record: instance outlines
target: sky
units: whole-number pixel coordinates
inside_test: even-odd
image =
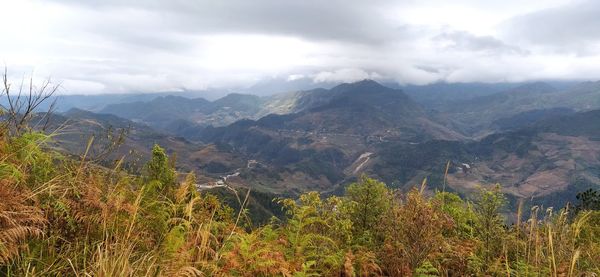
[[[326,0],[145,0],[0,0],[0,60],[7,67],[12,79],[30,75],[41,78],[49,77],[62,84],[62,94],[85,94],[187,90],[248,87],[258,82],[274,79],[291,81],[304,79],[313,83],[350,82],[365,79],[393,81],[403,84],[426,84],[436,82],[517,82],[548,79],[573,80],[600,80],[600,1],[592,0],[453,0]]]

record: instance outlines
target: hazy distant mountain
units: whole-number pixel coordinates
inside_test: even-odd
[[[290,80],[283,78],[272,78],[262,80],[252,86],[228,89],[222,89],[188,90],[184,89],[177,91],[145,92],[117,93],[90,95],[71,94],[67,95],[58,95],[50,100],[56,99],[58,104],[56,108],[58,112],[65,112],[74,108],[98,112],[110,105],[137,102],[149,102],[158,97],[173,96],[185,97],[190,99],[197,98],[203,98],[213,101],[224,97],[230,94],[244,94],[260,96],[269,96],[287,92],[309,90],[317,88],[330,88],[337,84],[323,82],[315,83],[311,78],[301,78]],[[47,101],[40,106],[40,111],[45,111],[53,101]],[[0,99],[1,105],[5,99]]]
[[[232,92],[228,90],[214,90],[188,90],[174,91],[154,92],[140,93],[136,92],[128,93],[115,93],[91,95],[81,95],[77,94],[63,95],[58,95],[54,96],[47,101],[42,103],[39,108],[39,112],[45,112],[55,99],[56,101],[56,111],[61,112],[65,112],[73,108],[81,109],[95,112],[99,112],[106,107],[113,104],[117,104],[137,102],[147,102],[159,97],[172,96],[176,96],[188,98],[202,98],[214,100],[222,97]],[[4,104],[5,99],[0,96],[0,104]]]
[[[90,95],[57,95],[52,97],[39,105],[37,110],[40,112],[46,112],[50,106],[55,102],[56,106],[54,107],[56,112],[65,112],[73,108],[75,108],[92,111],[98,111],[108,105],[116,103],[142,101],[148,101],[159,96],[156,94],[112,94]],[[6,105],[6,101],[5,97],[0,97],[0,105]]]
[[[196,114],[210,109],[211,102],[202,98],[190,99],[178,96],[161,96],[150,101],[144,102],[140,101],[134,102],[109,105],[100,111],[103,113],[113,114],[121,117],[126,118],[136,122],[141,122],[157,128],[163,128],[169,125],[172,121],[182,119],[187,119],[192,117]]]
[[[350,84],[343,84],[328,90],[319,90],[307,91],[295,96],[294,101],[285,107],[291,107],[286,114],[280,115],[272,114],[255,121],[242,121],[227,127],[212,129],[202,136],[211,137],[210,133],[221,133],[239,126],[262,128],[266,130],[284,130],[298,132],[326,133],[362,136],[378,136],[384,139],[390,138],[413,139],[428,139],[435,138],[456,139],[462,136],[432,121],[427,115],[422,107],[417,104],[401,91],[385,87],[373,81],[366,80]]]
[[[520,85],[517,83],[442,83],[444,82],[425,85],[413,85],[399,86],[404,92],[417,102],[429,109],[438,109],[445,106],[463,102],[463,101],[479,97],[486,96],[511,89]]]
[[[527,113],[536,112],[540,115],[552,113],[543,110],[570,109],[576,111],[582,111],[600,108],[600,83],[588,82],[573,86],[565,90],[560,90],[544,82],[537,82],[522,85],[509,90],[488,95],[474,98],[458,103],[451,103],[438,107],[438,112],[445,117],[450,119],[454,122],[456,129],[468,135],[479,136],[494,132],[498,122],[510,125],[510,119],[516,116],[515,120],[522,120],[519,115],[527,117]]]
[[[576,112],[570,108],[559,107],[557,108],[553,108],[536,110],[532,110],[516,114],[516,115],[498,119],[492,122],[492,128],[501,132],[506,131],[513,130],[529,126],[535,123],[552,118],[560,116],[570,115]]]
[[[311,90],[293,91],[266,97],[260,97],[252,95],[238,94],[231,94],[211,102],[201,98],[188,99],[183,97],[168,96],[156,98],[150,101],[115,104],[109,105],[101,111],[105,113],[110,113],[139,122],[143,122],[159,129],[185,135],[190,127],[207,126],[223,126],[242,119],[250,119],[255,120],[271,114],[281,115],[298,113],[313,108],[329,104],[332,109],[334,105],[343,105],[347,102],[363,101],[360,95],[347,95],[343,97],[338,97],[348,85],[344,84],[329,90],[321,88]],[[387,107],[392,109],[401,108],[393,106],[405,102],[415,103],[410,98],[403,94],[405,98],[398,103],[394,98],[386,99],[390,95],[380,95],[378,99],[371,95],[374,101],[383,108]],[[392,113],[389,109],[381,112],[384,116]],[[376,113],[378,107],[373,107]],[[349,113],[356,115],[356,111]]]
[[[229,124],[244,118],[252,118],[258,113],[262,106],[263,100],[257,96],[240,94],[229,94],[229,95],[211,102],[203,98],[195,98],[191,99],[178,96],[170,96],[158,97],[146,102],[138,102],[115,104],[109,105],[100,112],[117,115],[138,122],[142,122],[159,129],[164,130],[173,130],[173,125],[190,126],[202,126],[211,125],[220,126]]]
[[[423,85],[406,85],[402,86],[390,84],[390,87],[396,87],[401,89],[418,103],[429,109],[444,109],[449,106],[461,105],[464,102],[475,98],[489,96],[497,93],[506,92],[523,85],[528,85],[526,83],[453,83],[438,82],[438,83]],[[566,90],[580,83],[573,81],[545,81],[545,83],[559,90]]]
[[[312,78],[302,77],[296,78],[270,78],[264,79],[247,88],[238,89],[241,93],[250,94],[261,96],[269,96],[276,95],[281,93],[297,91],[303,91],[321,88],[329,89],[339,84],[340,83],[326,82],[315,82]]]
[[[284,114],[295,113],[329,101],[333,95],[329,93],[319,93],[327,90],[321,88],[313,90],[295,91],[262,97],[248,94],[232,93],[213,101],[209,101],[203,98],[189,98],[178,96],[160,96],[148,101],[140,101],[107,105],[101,112],[117,115],[138,122],[142,122],[159,129],[166,130],[179,134],[185,134],[187,129],[191,127],[216,126],[224,126],[242,119],[257,119],[270,114]]]
[[[555,105],[560,105],[566,107],[572,108],[578,110],[588,110],[600,108],[600,80],[595,82],[583,82],[571,87],[567,90],[561,93],[554,95],[552,99]]]
[[[258,119],[269,114],[286,114],[295,113],[328,102],[331,93],[319,93],[327,90],[322,88],[306,89],[323,85],[328,88],[329,83],[315,83],[307,78],[289,80],[274,78],[259,83],[252,87],[238,90],[248,94],[232,93],[213,101],[207,101],[205,97],[226,93],[227,90],[188,91],[156,93],[152,94],[124,94],[84,96],[78,95],[60,96],[59,111],[65,111],[73,107],[115,115],[148,124],[155,128],[181,135],[187,134],[188,129],[206,125],[223,126],[242,119]],[[531,84],[499,83],[495,84],[475,83],[438,83],[420,86],[408,85],[402,86],[392,83],[388,86],[400,88],[413,100],[421,105],[438,121],[469,136],[480,136],[494,131],[494,122],[532,111],[567,107],[576,110],[592,109],[600,106],[596,101],[597,83],[589,82],[573,86],[573,82],[553,82],[549,85],[539,82]],[[554,87],[552,97],[539,98],[539,92]],[[579,96],[571,97],[567,91],[572,91]],[[270,95],[260,97],[253,94]]]

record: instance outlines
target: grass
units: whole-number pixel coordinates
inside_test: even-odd
[[[508,226],[503,218],[506,200],[498,189],[484,190],[470,202],[444,190],[428,196],[426,180],[407,193],[391,189],[384,184],[365,177],[349,187],[344,195],[324,198],[317,192],[305,193],[297,199],[283,199],[279,201],[285,212],[284,220],[274,218],[260,226],[251,227],[247,208],[252,192],[247,189],[235,197],[240,209],[237,213],[212,194],[197,192],[193,173],[179,179],[167,155],[158,148],[140,175],[131,174],[121,169],[123,158],[108,169],[88,160],[86,150],[79,159],[67,158],[44,147],[50,137],[37,133],[14,135],[2,131],[0,140],[0,274],[10,276],[343,276],[455,276],[459,275],[550,276],[592,276],[600,273],[600,212],[565,208],[557,211],[533,206],[526,219],[525,201],[518,202],[516,223]],[[91,138],[86,148],[90,149],[94,142]]]

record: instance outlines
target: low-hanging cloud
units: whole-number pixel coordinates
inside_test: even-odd
[[[529,52],[518,47],[519,46],[508,45],[502,41],[491,36],[477,36],[464,31],[454,31],[452,32],[445,32],[435,36],[433,40],[444,45],[448,48],[460,51],[466,51],[481,52],[492,55],[514,54],[519,55],[527,55]]]
[[[367,79],[381,79],[382,77],[378,73],[374,72],[367,72],[361,69],[355,68],[345,68],[332,71],[326,71],[320,72],[314,76],[313,80],[318,83],[323,82],[329,83],[342,82],[352,82]]]

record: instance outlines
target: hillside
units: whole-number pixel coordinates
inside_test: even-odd
[[[214,102],[202,101],[204,112],[217,111],[224,106],[256,116],[269,114],[257,120],[241,120],[224,127],[207,127],[191,124],[185,119],[173,122],[166,129],[174,134],[183,135],[188,139],[205,143],[211,157],[200,162],[194,158],[197,152],[183,147],[173,147],[186,153],[180,157],[183,165],[189,164],[199,172],[212,173],[237,172],[237,185],[252,186],[265,191],[296,194],[311,189],[335,192],[345,183],[362,173],[368,173],[398,187],[410,186],[427,176],[436,184],[441,184],[446,162],[451,161],[449,188],[469,195],[474,187],[483,180],[487,183],[502,183],[506,193],[515,197],[547,197],[572,186],[586,187],[598,185],[596,152],[598,147],[594,113],[575,113],[579,104],[560,103],[565,107],[558,107],[555,98],[570,93],[593,94],[594,83],[585,83],[572,87],[567,93],[544,83],[533,83],[520,86],[507,91],[467,99],[461,111],[448,111],[432,114],[399,90],[389,88],[372,81],[365,80],[357,83],[339,85],[331,89],[320,89],[282,94],[268,98],[261,98],[233,94]],[[452,129],[479,133],[482,139],[472,142]],[[184,108],[185,98],[168,98],[164,101],[181,101]],[[471,167],[467,175],[462,170],[463,162]],[[455,113],[454,118],[441,118],[447,113]],[[245,166],[246,161],[256,161],[255,166]],[[481,136],[494,130],[501,132],[487,136]]]
[[[508,90],[485,96],[476,97],[457,103],[448,102],[444,105],[438,106],[438,111],[441,115],[452,119],[458,131],[470,136],[478,137],[502,130],[502,125],[512,120],[521,120],[525,117],[539,117],[535,120],[548,116],[567,114],[571,111],[585,111],[600,108],[600,87],[597,82],[585,82],[570,86],[565,89],[558,89],[547,83],[541,82],[535,82],[522,85]]]
[[[372,81],[363,81],[355,83],[339,85],[329,90],[319,90],[306,92],[293,103],[299,112],[281,115],[272,114],[255,121],[251,120],[243,120],[225,127],[199,129],[196,136],[191,139],[228,147],[250,159],[254,159],[275,167],[273,174],[278,177],[265,185],[272,189],[295,190],[309,188],[324,190],[331,190],[348,178],[356,177],[362,170],[355,168],[361,163],[356,161],[364,158],[377,149],[376,145],[389,141],[397,141],[405,143],[435,139],[462,139],[461,135],[452,131],[429,118],[422,108],[399,90],[391,89]]]
[[[513,271],[523,275],[534,272],[544,275],[551,271],[593,276],[600,271],[600,248],[597,240],[600,196],[592,190],[579,194],[575,209],[546,210],[535,208],[523,218],[519,208],[515,224],[509,224],[505,215],[508,200],[497,187],[479,189],[470,199],[446,192],[426,193],[427,182],[406,191],[390,189],[386,184],[364,176],[347,187],[339,196],[326,197],[315,191],[303,193],[297,198],[280,198],[273,204],[271,195],[240,189],[229,191],[199,191],[193,172],[179,179],[175,157],[153,145],[149,159],[143,161],[143,170],[136,174],[118,167],[103,167],[84,157],[69,158],[47,149],[47,136],[28,130],[20,134],[10,133],[3,127],[0,143],[0,244],[0,275],[70,276],[270,276],[274,275],[317,276],[412,276],[416,274],[436,275],[440,272],[450,272],[459,276],[496,276]],[[249,219],[270,209],[285,211],[257,226]],[[102,121],[79,111],[72,111],[71,116],[96,124]],[[107,121],[119,121],[113,116],[97,115]],[[550,256],[552,263],[544,261]]]
[[[257,96],[240,94],[229,94],[212,102],[201,98],[189,98],[178,96],[169,96],[159,97],[147,102],[138,102],[114,104],[106,106],[101,112],[115,115],[135,121],[144,123],[161,130],[168,130],[174,132],[180,130],[173,127],[179,125],[181,129],[187,126],[206,126],[208,125],[219,126],[227,125],[243,118],[254,118],[261,108],[263,100]]]
[[[362,136],[378,136],[393,139],[407,139],[420,137],[424,139],[437,138],[453,139],[462,138],[459,134],[437,124],[427,116],[424,110],[399,90],[390,89],[372,81],[362,81],[356,83],[339,85],[329,90],[318,90],[304,92],[296,97],[296,101],[288,106],[293,106],[283,115],[272,114],[255,121],[242,121],[229,127],[217,128],[212,133],[227,132],[228,128],[233,129],[239,126],[253,126],[270,130],[284,130],[294,132],[310,132]],[[211,131],[206,133],[205,139],[211,140]]]
[[[62,151],[76,155],[83,155],[86,151],[86,147],[90,137],[94,139],[92,147],[88,152],[88,158],[93,159],[105,164],[110,164],[119,158],[125,158],[124,162],[131,170],[136,171],[141,167],[140,161],[146,160],[150,157],[152,146],[156,144],[164,146],[168,154],[176,153],[178,161],[178,169],[184,172],[194,171],[206,181],[211,181],[238,168],[246,165],[246,161],[231,153],[216,150],[215,146],[192,143],[181,137],[175,137],[156,130],[144,124],[138,123],[109,114],[98,114],[81,110],[73,109],[63,114],[53,115],[49,129],[52,133],[54,146]]]
[[[367,172],[399,187],[409,186],[426,177],[441,190],[443,176],[447,160],[451,162],[447,183],[449,188],[467,195],[472,194],[480,184],[501,184],[504,192],[512,197],[519,198],[536,199],[545,203],[563,204],[575,200],[571,192],[600,187],[600,132],[600,109],[566,116],[560,116],[539,122],[517,130],[491,135],[474,142],[433,141],[417,144],[390,143],[381,145],[379,155],[372,156],[372,163],[366,166]]]
[[[330,89],[319,89],[288,93],[266,98],[236,94],[232,94],[216,101],[192,100],[188,101],[181,97],[169,97],[159,98],[147,103],[135,103],[109,106],[109,112],[113,109],[140,122],[146,121],[134,118],[143,113],[147,121],[159,116],[163,120],[155,123],[161,131],[182,136],[189,140],[202,142],[215,151],[209,153],[218,158],[207,165],[201,163],[201,169],[237,172],[239,185],[249,185],[267,191],[296,194],[311,189],[329,191],[360,174],[379,144],[390,141],[410,143],[435,139],[457,140],[465,137],[440,124],[441,120],[429,117],[424,109],[399,90],[389,88],[369,80],[348,84],[343,84]],[[198,122],[208,123],[207,118],[215,118],[224,108],[240,118],[265,116],[256,120],[244,119],[223,127],[206,126],[189,121],[192,117],[201,118],[200,114],[210,114]],[[227,159],[257,161],[256,166],[233,166]],[[180,151],[186,151],[179,158],[184,165],[194,163],[187,156],[195,151],[180,147]]]
[[[187,119],[206,110],[211,109],[209,101],[202,98],[189,99],[184,97],[176,96],[165,96],[155,98],[147,102],[140,101],[136,102],[115,104],[109,105],[102,109],[100,113],[112,114],[138,122],[147,124],[159,129],[167,127],[175,120],[183,119]]]
[[[236,121],[244,119],[256,120],[272,114],[282,115],[302,113],[311,110],[303,119],[297,119],[298,124],[310,125],[312,129],[317,129],[325,122],[332,123],[332,119],[327,116],[344,117],[338,125],[342,126],[347,123],[368,116],[370,121],[376,118],[381,121],[378,125],[388,125],[392,128],[399,122],[393,123],[401,118],[415,117],[423,121],[421,125],[431,125],[427,128],[437,129],[455,137],[459,134],[453,134],[441,127],[431,123],[420,106],[402,92],[381,85],[373,81],[366,80],[358,83],[339,85],[330,89],[317,89],[302,91],[295,91],[264,97],[241,94],[231,94],[211,102],[201,98],[188,99],[184,97],[174,96],[159,97],[147,102],[137,102],[108,105],[100,112],[112,114],[138,122],[145,123],[155,128],[179,135],[190,136],[190,128],[201,128],[207,126],[219,127],[228,125]],[[348,109],[343,105],[362,109],[347,113]],[[394,118],[395,110],[403,112]],[[368,128],[366,124],[353,129]],[[320,108],[327,111],[319,112],[316,108]],[[296,126],[301,129],[311,129],[300,126]],[[314,115],[310,120],[308,114]],[[303,120],[308,122],[299,123]],[[365,129],[363,133],[369,132]]]
[[[436,110],[452,105],[459,104],[475,98],[488,96],[494,94],[509,90],[520,85],[519,83],[450,83],[438,82],[433,84],[421,85],[413,85],[397,86],[418,103],[429,109]]]
[[[0,233],[12,239],[1,241],[0,271],[27,272],[30,264],[64,274],[73,271],[111,276],[115,267],[133,271],[153,271],[155,275],[173,275],[177,272],[192,272],[199,277],[204,274],[239,275],[239,270],[256,274],[297,272],[324,275],[358,272],[397,276],[448,269],[465,275],[498,274],[508,270],[520,271],[526,256],[519,245],[542,247],[546,243],[522,234],[533,231],[535,236],[546,234],[569,245],[580,242],[598,227],[590,220],[599,202],[596,191],[600,186],[600,110],[577,112],[571,109],[539,110],[519,114],[501,122],[507,131],[471,141],[444,126],[402,92],[368,80],[310,92],[297,98],[297,113],[271,114],[257,120],[241,120],[224,127],[190,127],[201,144],[160,132],[147,125],[109,114],[100,114],[74,109],[51,118],[51,141],[43,134],[6,135],[0,142],[0,174],[10,186],[0,186],[0,194],[10,205],[0,205],[0,213],[10,221],[0,221]],[[570,263],[572,272],[594,272],[599,251],[593,239],[571,253],[564,249],[554,258],[563,265]],[[259,111],[253,98],[235,95],[220,101],[239,110]],[[496,263],[508,260],[495,258],[509,251],[520,260],[499,267],[467,262],[465,257]],[[200,243],[224,256],[187,259]],[[574,202],[577,208],[560,210],[557,216],[538,217],[538,207],[562,207]],[[401,247],[427,247],[419,256],[389,250],[388,243]],[[159,258],[142,258],[130,266],[126,261],[138,259],[120,253],[155,253]],[[61,253],[41,256],[26,249],[25,244]],[[21,254],[36,258],[24,266],[17,262]],[[19,211],[31,211],[25,221],[13,220]],[[529,261],[530,268],[546,272],[545,265]],[[289,249],[301,240],[308,244],[290,254]],[[103,255],[117,255],[122,264],[111,263]],[[67,261],[63,257],[84,257],[90,261]],[[324,264],[317,262],[336,255],[340,257]],[[81,236],[90,244],[79,250]],[[85,144],[93,135],[94,140],[89,152]],[[518,240],[518,244],[502,244],[508,239]],[[265,262],[259,267],[250,266],[257,261]],[[84,249],[97,245],[97,252]],[[560,228],[561,232],[549,232],[550,228]],[[381,183],[362,174],[386,181]],[[571,263],[574,258],[586,264]]]

